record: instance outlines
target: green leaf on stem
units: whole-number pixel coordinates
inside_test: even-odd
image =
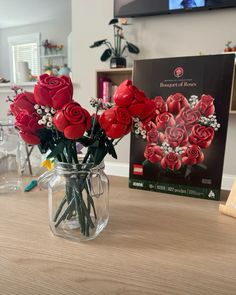
[[[131,43],[127,42],[126,41],[128,50],[130,53],[138,54],[140,51],[138,47]]]
[[[54,158],[61,154],[63,152],[65,145],[64,141],[60,141],[52,150],[50,154],[47,157],[47,159]]]
[[[89,137],[84,136],[77,141],[79,142],[85,147],[87,147],[93,144],[94,143],[94,139],[93,139]]]
[[[114,19],[110,20],[109,25],[118,23],[119,22],[117,18],[112,18]]]
[[[107,150],[110,155],[114,158],[117,159],[118,158],[114,147],[111,141],[109,140],[106,141],[107,146]]]
[[[91,45],[88,47],[93,48],[98,47],[105,43],[107,39],[103,39],[103,40],[96,41]]]
[[[100,58],[101,61],[105,61],[110,58],[112,54],[112,50],[108,48],[109,49],[106,49],[103,53]]]

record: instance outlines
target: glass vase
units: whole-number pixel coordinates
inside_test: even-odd
[[[74,164],[57,162],[54,169],[54,173],[50,180],[48,185],[49,195],[49,212],[50,226],[53,233],[58,236],[72,240],[83,241],[95,239],[106,226],[108,222],[109,214],[108,198],[109,194],[109,181],[104,171],[104,165],[102,164],[93,168],[88,164]]]
[[[0,120],[0,195],[5,195],[5,194],[14,192],[21,188],[21,179],[19,176],[19,169],[17,157],[18,152],[17,145],[19,139],[18,132],[16,132],[13,121],[9,120]]]

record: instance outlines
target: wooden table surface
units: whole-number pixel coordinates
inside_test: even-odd
[[[132,189],[128,189],[128,182],[126,178],[111,177],[110,204],[110,218],[108,226],[98,238],[92,241],[81,243],[71,241],[56,237],[51,233],[48,225],[47,192],[37,190],[27,193],[19,193],[12,195],[0,196],[0,295],[6,295],[88,295],[92,294],[117,295],[155,294],[182,295],[202,294],[213,295],[221,294],[228,295],[236,295],[236,219],[218,213],[219,202],[156,193]]]

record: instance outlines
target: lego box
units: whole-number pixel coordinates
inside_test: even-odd
[[[134,61],[133,85],[144,91],[146,96],[155,102],[155,116],[150,123],[145,123],[135,120],[134,131],[131,136],[129,187],[134,188],[207,199],[220,200],[220,194],[227,129],[234,65],[234,56],[225,54],[216,55],[155,59]]]

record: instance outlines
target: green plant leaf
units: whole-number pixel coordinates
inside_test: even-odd
[[[47,157],[47,159],[54,158],[63,152],[64,146],[65,148],[65,144],[64,141],[60,141],[52,150],[51,152]]]
[[[110,140],[107,140],[106,142],[107,146],[107,150],[110,155],[114,158],[117,159],[118,158],[115,150],[114,146]]]
[[[94,143],[94,139],[89,138],[89,137],[84,136],[82,137],[77,141],[80,143],[85,147],[87,147],[93,144]]]
[[[138,54],[140,51],[138,47],[131,43],[127,42],[125,43],[127,43],[128,51],[131,53]]]
[[[103,39],[103,40],[96,41],[91,45],[88,47],[93,48],[98,47],[105,43],[107,39]]]
[[[101,61],[105,61],[110,58],[112,54],[112,50],[110,49],[106,49],[103,53],[101,57],[100,58]]]
[[[113,18],[115,19],[110,20],[109,25],[118,23],[119,22],[117,18]]]

